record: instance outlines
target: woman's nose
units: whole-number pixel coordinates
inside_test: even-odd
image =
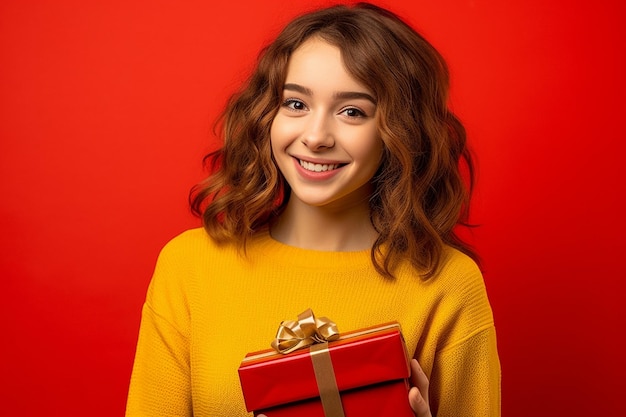
[[[317,116],[311,116],[305,130],[302,135],[301,142],[311,150],[315,151],[333,147],[335,142],[332,124],[332,120],[322,114]]]

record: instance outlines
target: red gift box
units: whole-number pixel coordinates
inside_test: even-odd
[[[243,360],[239,369],[239,376],[248,411],[254,411],[255,415],[262,413],[270,417],[296,416],[307,417],[334,417],[343,415],[347,417],[378,416],[415,417],[408,402],[408,388],[409,366],[408,357],[399,324],[395,322],[341,334],[337,339],[326,344],[315,345],[286,354],[280,354],[272,349],[248,354]],[[339,404],[332,404],[334,397]]]

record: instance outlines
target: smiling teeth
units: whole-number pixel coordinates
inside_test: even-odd
[[[300,165],[305,169],[309,171],[318,172],[322,172],[332,170],[338,168],[339,164],[317,164],[301,160],[300,161]]]

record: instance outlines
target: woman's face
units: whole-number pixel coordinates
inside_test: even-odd
[[[373,92],[353,78],[345,69],[339,48],[313,36],[292,53],[287,70],[281,106],[271,126],[271,143],[273,155],[278,166],[292,190],[291,199],[296,198],[307,205],[322,206],[350,207],[368,200],[372,191],[370,181],[379,167],[383,149],[376,121],[377,104]]]

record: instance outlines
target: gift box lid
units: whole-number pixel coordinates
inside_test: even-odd
[[[332,362],[337,385],[339,392],[384,382],[408,378],[410,372],[407,352],[398,322],[394,322],[342,334],[337,340],[327,344]],[[268,350],[251,353],[244,358],[239,369],[239,375],[248,411],[264,409],[278,405],[319,397],[319,394],[309,348],[305,348],[285,355]]]

